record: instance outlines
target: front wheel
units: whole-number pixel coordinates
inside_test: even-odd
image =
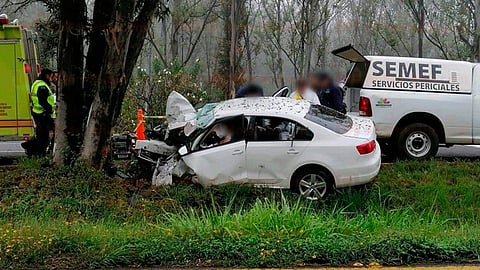
[[[325,198],[328,194],[332,192],[334,188],[333,179],[324,169],[318,168],[309,168],[301,171],[295,174],[292,180],[291,185],[291,189],[296,192],[300,194],[306,198],[314,201],[319,200]]]
[[[439,138],[436,131],[431,126],[421,123],[416,123],[407,126],[400,131],[397,143],[397,154],[400,159],[421,160],[427,160],[435,157],[438,151],[439,143]]]

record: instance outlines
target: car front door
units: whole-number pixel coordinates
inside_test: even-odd
[[[246,143],[244,133],[244,116],[230,118],[216,123],[209,129],[205,133],[201,135],[193,147],[193,151],[182,158],[186,165],[194,171],[202,185],[207,186],[229,183],[242,183],[247,181],[246,160]]]
[[[270,185],[274,186],[287,179],[297,164],[302,154],[313,138],[313,133],[309,130],[296,122],[288,119],[276,117],[260,117],[256,116],[250,123],[249,127],[250,133],[247,137],[247,151],[246,156],[247,174],[250,182],[255,184]]]

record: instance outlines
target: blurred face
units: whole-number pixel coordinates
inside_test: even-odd
[[[330,81],[328,79],[324,79],[320,81],[320,88],[323,89],[327,89],[330,85]]]
[[[56,83],[58,82],[58,73],[53,73],[51,78],[51,82]]]
[[[46,76],[45,74],[45,78],[48,82],[52,82],[52,80],[53,74],[47,74]]]
[[[301,94],[305,93],[308,87],[308,84],[304,83],[301,83],[297,85],[297,92],[299,92]]]
[[[258,97],[259,96],[258,93],[252,92],[250,92],[246,94],[245,97]]]
[[[321,82],[317,77],[313,76],[312,78],[311,76],[311,83],[310,81],[312,88],[317,89],[321,89],[322,87]]]

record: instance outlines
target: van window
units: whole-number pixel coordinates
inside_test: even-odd
[[[362,88],[367,75],[370,64],[370,62],[358,62],[360,63],[355,63],[347,77],[346,83],[345,86],[351,88]]]
[[[353,120],[348,116],[344,114],[338,112],[327,107],[320,105],[311,105],[311,107],[305,118],[313,122],[326,128],[339,134],[345,134],[351,129],[353,124]]]

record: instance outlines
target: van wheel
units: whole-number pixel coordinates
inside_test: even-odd
[[[330,174],[324,169],[318,168],[310,168],[299,171],[292,177],[291,186],[292,191],[296,192],[308,199],[314,201],[322,199],[326,197],[329,193],[333,192],[334,188],[334,181]]]
[[[431,126],[421,123],[416,123],[407,126],[400,132],[397,143],[397,154],[400,159],[421,160],[425,160],[430,159],[435,157],[438,151],[439,143],[439,138],[435,130]]]

